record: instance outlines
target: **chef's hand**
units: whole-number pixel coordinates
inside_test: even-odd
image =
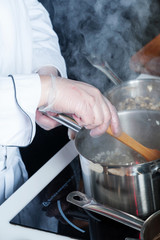
[[[120,122],[115,108],[101,93],[98,89],[93,86],[83,82],[67,79],[59,77],[41,76],[42,90],[42,94],[39,106],[46,106],[43,111],[52,111],[54,112],[70,114],[75,120],[79,125],[91,130],[90,133],[91,136],[98,136],[104,134],[110,124],[113,134],[118,135],[121,133]]]

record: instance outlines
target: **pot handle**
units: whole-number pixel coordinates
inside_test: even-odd
[[[73,204],[86,210],[88,210],[104,216],[116,221],[117,221],[128,226],[137,230],[140,231],[144,223],[144,221],[136,217],[122,211],[108,207],[105,206],[98,203],[93,199],[86,196],[85,194],[78,191],[73,191],[67,195],[67,201]]]
[[[158,173],[160,173],[160,164],[157,165],[156,163],[155,165],[151,166],[150,170],[151,170],[152,175]]]
[[[59,113],[55,116],[53,116],[47,112],[43,111],[43,108],[39,108],[39,112],[40,111],[45,115],[55,120],[61,124],[77,132],[79,132],[81,128],[76,122],[74,119],[67,115],[60,113]]]

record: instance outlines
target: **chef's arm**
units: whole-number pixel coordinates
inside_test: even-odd
[[[36,72],[40,75],[48,75],[52,74],[55,76],[59,75],[65,77],[67,76],[65,62],[63,57],[61,54],[60,48],[57,35],[53,29],[48,13],[42,5],[36,0],[26,0],[26,4],[28,8],[29,18],[31,26],[32,36],[33,42],[32,40],[33,48],[33,59],[32,72]],[[59,125],[57,122],[47,117],[37,110],[36,113],[36,123],[42,128],[46,130],[52,129]]]
[[[35,134],[35,115],[41,94],[41,83],[38,74],[34,74],[30,75],[13,75],[13,77],[0,77],[0,136],[0,145],[15,146],[26,146],[31,143]]]
[[[71,114],[73,118],[77,121],[79,125],[84,126],[91,131],[92,136],[103,134],[109,125],[110,123],[113,132],[117,135],[121,132],[120,125],[117,113],[113,105],[102,95],[98,89],[86,83],[72,80],[60,77],[53,77],[44,75],[40,76],[36,73],[31,75],[14,75],[11,77],[0,77],[0,141],[0,145],[19,146],[25,146],[31,143],[35,134],[35,120],[37,108],[44,106],[47,111],[60,112]]]
[[[1,111],[0,118],[0,145],[13,146],[25,146],[29,145],[32,141],[35,135],[36,130],[36,126],[35,122],[37,109],[41,98],[41,92],[45,92],[46,88],[42,89],[40,76],[37,74],[31,74],[27,75],[16,75],[5,77],[0,77],[0,113]],[[49,78],[45,77],[46,84]],[[42,70],[44,74],[44,69],[42,69]]]
[[[31,26],[32,35],[33,43],[33,61],[32,59],[33,64],[32,69],[33,67],[33,72],[37,72],[41,71],[42,68],[47,67],[52,67],[52,66],[56,69],[57,69],[61,76],[66,77],[66,68],[64,59],[61,54],[60,48],[57,35],[53,29],[48,13],[41,3],[40,3],[36,0],[26,0],[26,5],[28,9],[29,14],[29,18]]]

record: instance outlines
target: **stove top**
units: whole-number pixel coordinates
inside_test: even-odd
[[[128,237],[138,239],[139,237],[139,232],[122,224],[115,221],[91,212],[82,209],[66,201],[66,198],[69,193],[76,190],[84,192],[80,165],[78,156],[61,172],[24,208],[11,220],[11,224],[17,224],[23,226],[57,234],[58,235],[65,236],[76,239],[97,240],[105,239],[118,240],[124,240]]]

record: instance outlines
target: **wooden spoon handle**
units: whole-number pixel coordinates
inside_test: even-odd
[[[140,154],[148,161],[150,161],[158,159],[158,157],[159,157],[160,157],[160,152],[153,149],[148,148],[144,146],[138,142],[134,139],[124,132],[122,132],[120,136],[117,137],[113,135],[112,131],[110,126],[109,126],[106,132],[110,135],[126,145],[134,150]],[[159,152],[159,156],[158,156],[157,156],[157,152]]]

